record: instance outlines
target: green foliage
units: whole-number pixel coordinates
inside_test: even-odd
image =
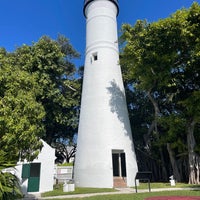
[[[44,134],[44,128],[42,122],[45,113],[43,107],[40,102],[37,102],[36,96],[39,89],[39,86],[36,79],[34,75],[30,74],[30,73],[20,69],[16,62],[14,54],[3,53],[0,60],[1,64],[0,75],[1,78],[0,83],[1,87],[0,106],[0,145],[7,154],[7,159],[13,159],[13,158],[17,161],[19,158],[19,152],[22,159],[26,158],[31,161],[36,155],[34,155],[35,150],[41,148],[41,142],[39,142],[39,138]]]
[[[43,120],[43,124],[45,129],[45,135],[42,137],[50,144],[51,144],[60,138],[72,138],[77,128],[77,122],[78,110],[80,95],[80,82],[75,79],[76,70],[74,65],[71,61],[79,56],[77,52],[73,48],[65,37],[61,36],[58,37],[57,41],[53,40],[48,37],[44,36],[38,42],[33,44],[33,46],[23,46],[17,49],[15,53],[15,57],[18,57],[19,54],[22,59],[18,60],[18,63],[21,68],[34,75],[39,86],[39,90],[37,90],[37,101],[42,104],[45,111],[45,116]]]
[[[0,170],[0,199],[7,200],[14,200],[22,197],[22,195],[19,183],[18,184],[18,180],[16,176],[11,174],[12,173],[2,172]]]
[[[169,162],[163,158],[167,159],[166,155],[166,143],[170,143],[175,156],[181,155],[185,156],[185,152],[189,151],[189,149],[199,149],[199,141],[192,140],[188,141],[189,135],[193,138],[193,133],[199,140],[198,136],[200,120],[199,114],[200,112],[199,108],[200,104],[199,94],[200,88],[200,53],[199,37],[200,31],[200,7],[198,3],[193,3],[189,9],[183,9],[179,10],[166,19],[162,19],[156,22],[150,23],[146,21],[138,20],[135,25],[124,24],[122,27],[122,33],[121,40],[122,44],[121,59],[120,61],[127,90],[129,109],[134,114],[130,114],[133,125],[133,137],[139,138],[135,146],[141,148],[141,144],[145,144],[144,151],[154,157],[160,158],[162,166],[169,167],[165,164]],[[188,169],[183,168],[179,166],[180,171]],[[146,108],[146,113],[141,109]],[[137,112],[138,107],[141,112]]]
[[[57,165],[60,166],[73,166],[75,164],[71,163],[65,163],[67,162],[60,164]]]
[[[12,53],[8,53],[4,48],[0,48],[0,142],[1,152],[4,156],[0,158],[1,169],[10,165],[10,163],[15,165],[19,159],[31,161],[37,157],[42,147],[41,137],[51,144],[58,139],[71,139],[76,132],[78,119],[80,92],[80,81],[75,79],[76,68],[72,62],[73,59],[78,57],[79,55],[70,44],[68,39],[63,36],[59,36],[57,40],[53,40],[48,37],[44,36],[36,43],[30,46],[26,45],[19,47]],[[18,182],[13,175],[1,172],[0,189],[6,190],[5,195],[9,194],[13,187]],[[3,197],[3,199],[11,199],[11,197]],[[14,181],[12,186],[10,181],[11,179]]]
[[[12,200],[23,197],[22,196],[22,195],[20,187],[18,180],[16,176],[8,172],[2,170],[5,170],[10,167],[14,167],[16,162],[7,160],[7,156],[5,152],[1,150],[0,151],[0,199],[7,200]]]
[[[74,77],[76,70],[71,61],[74,58],[78,57],[78,53],[73,48],[64,36],[59,36],[57,41],[53,40],[45,36],[31,46],[24,45],[18,48],[12,53],[7,53],[4,49],[0,49],[0,97],[0,144],[6,152],[12,152],[9,156],[14,157],[18,159],[20,153],[21,159],[33,160],[38,154],[37,150],[41,149],[42,145],[39,139],[44,138],[50,144],[60,138],[72,138],[77,129],[78,113],[80,83],[76,81]]]

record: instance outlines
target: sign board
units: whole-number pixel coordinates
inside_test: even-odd
[[[150,181],[152,176],[152,172],[148,171],[144,171],[146,172],[137,172],[135,178],[135,184],[136,194],[137,192],[137,187],[136,180],[139,180],[148,181],[148,183],[149,193],[151,190],[150,185]]]

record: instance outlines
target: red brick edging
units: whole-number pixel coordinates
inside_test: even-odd
[[[196,196],[163,196],[157,197],[159,196],[155,197],[149,197],[144,199],[147,200],[200,200],[200,197]]]

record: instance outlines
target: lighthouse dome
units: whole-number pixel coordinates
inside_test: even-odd
[[[93,1],[96,1],[94,0],[84,0],[84,9],[83,10],[85,15],[85,10],[87,6],[87,5]],[[117,6],[118,12],[119,14],[119,7],[118,0],[107,0],[112,2]]]

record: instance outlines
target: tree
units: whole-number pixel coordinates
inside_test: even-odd
[[[34,145],[37,150],[41,145],[38,141],[37,143],[38,138],[44,138],[50,145],[58,140],[62,139],[62,141],[73,138],[77,131],[78,118],[80,95],[80,80],[75,79],[76,69],[72,61],[73,59],[78,57],[79,55],[70,44],[68,39],[63,36],[59,36],[57,40],[53,40],[45,36],[31,46],[25,45],[19,47],[12,53],[7,53],[5,49],[1,49],[0,59],[1,65],[0,76],[1,74],[0,82],[1,86],[0,93],[1,97],[0,102],[0,111],[1,115],[0,120],[1,140],[2,146],[7,147],[7,153],[9,148],[15,148],[16,143],[16,151],[20,149],[24,151],[29,151],[29,147],[35,149],[28,144]],[[22,153],[21,157],[26,157],[27,153],[31,156],[34,153],[31,151]],[[34,141],[27,142],[27,140],[32,138]],[[15,156],[18,157],[17,152]]]
[[[6,153],[2,150],[0,150],[0,199],[7,200],[13,200],[22,198],[22,194],[21,189],[19,184],[18,179],[14,174],[4,171],[2,171],[9,167],[14,167],[16,163],[14,162],[8,161],[7,158]]]
[[[0,96],[0,144],[1,148],[6,154],[8,159],[17,162],[19,158],[24,159],[32,160],[38,154],[37,150],[43,146],[39,140],[44,133],[44,128],[42,122],[45,113],[43,107],[39,101],[38,103],[36,97],[38,93],[39,87],[35,76],[30,74],[23,70],[20,70],[16,64],[15,66],[15,61],[12,56],[4,51],[1,51],[0,60],[1,65],[0,74],[1,79],[0,80],[1,89]]]
[[[69,43],[69,40],[60,35],[56,41],[45,36],[31,46],[25,45],[16,49],[13,53],[9,53],[4,49],[0,47],[0,140],[1,154],[6,155],[0,158],[0,198],[7,199],[18,198],[12,194],[13,188],[17,185],[10,181],[13,180],[17,183],[16,177],[11,174],[2,172],[2,163],[11,162],[13,167],[19,159],[31,161],[36,158],[42,147],[42,143],[39,139],[44,138],[50,144],[57,141],[63,141],[71,139],[76,133],[79,109],[80,85],[80,80],[75,80],[76,69],[71,60],[77,58],[78,54]]]
[[[36,43],[31,46],[25,45],[17,49],[14,53],[15,58],[17,59],[17,63],[21,68],[30,73],[35,75],[36,79],[40,86],[40,91],[37,95],[37,101],[41,103],[45,110],[45,116],[43,120],[43,124],[46,132],[43,137],[50,145],[54,143],[61,138],[66,140],[73,137],[77,130],[80,94],[80,81],[75,78],[76,73],[76,69],[72,61],[73,59],[78,57],[79,55],[73,48],[69,42],[69,40],[63,36],[59,36],[57,40],[53,40],[46,36],[44,36]]]
[[[19,159],[23,160],[26,159],[29,161],[33,160],[38,154],[40,149],[42,148],[42,144],[39,139],[41,138],[44,133],[44,128],[42,122],[45,113],[42,105],[37,101],[36,97],[39,90],[39,86],[35,78],[35,76],[23,70],[19,69],[12,54],[7,53],[5,49],[0,49],[0,148],[0,199],[10,200],[11,199],[17,199],[21,197],[21,192],[17,177],[11,173],[5,171],[6,168],[10,167],[14,167]]]
[[[57,160],[56,158],[56,163],[69,163],[73,161],[75,157],[76,149],[76,144],[75,146],[74,142],[68,142],[67,144],[64,142],[56,142],[54,146],[56,150],[56,154]]]
[[[199,122],[199,55],[199,32],[200,8],[198,4],[194,3],[189,10],[183,9],[178,11],[168,18],[151,23],[144,21],[138,21],[133,27],[124,24],[123,29],[122,39],[125,43],[121,57],[121,64],[125,71],[127,71],[125,76],[129,79],[136,88],[144,92],[152,104],[154,111],[152,120],[147,132],[149,143],[153,145],[152,138],[157,143],[163,168],[163,175],[166,176],[165,162],[163,151],[167,143],[172,142],[169,138],[163,140],[163,136],[170,133],[164,127],[163,123],[166,124],[162,119],[174,116],[181,121],[185,121],[184,129],[187,134],[187,141],[188,158],[189,162],[188,166],[194,166],[189,168],[189,183],[197,183],[199,170],[198,155],[195,151],[196,145],[194,134],[195,127]],[[177,168],[174,164],[172,156],[172,150],[168,143],[168,152],[175,173]],[[175,134],[174,139],[178,139],[179,135]],[[168,127],[173,125],[176,126],[176,124],[168,124]]]

